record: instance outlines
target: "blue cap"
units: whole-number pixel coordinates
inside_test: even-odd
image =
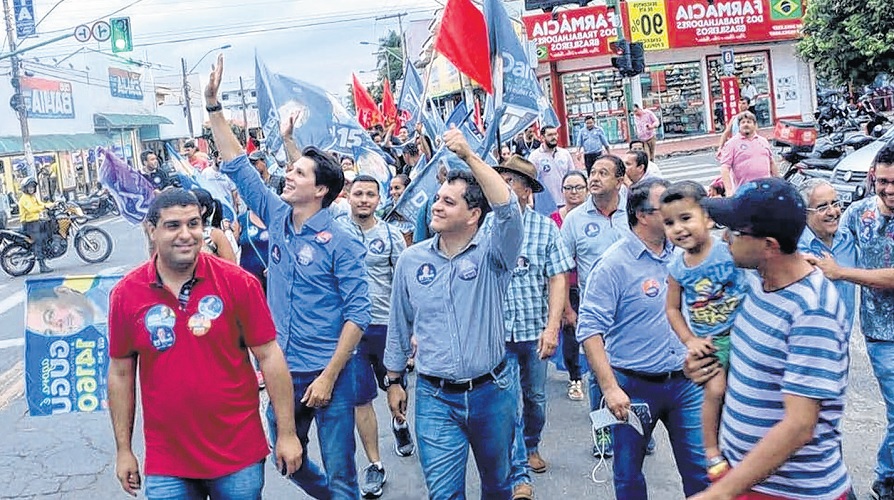
[[[745,230],[757,236],[773,237],[779,241],[797,241],[806,226],[807,215],[805,203],[795,187],[780,178],[762,178],[743,184],[731,198],[706,198],[702,200],[702,205],[714,221],[733,230]]]

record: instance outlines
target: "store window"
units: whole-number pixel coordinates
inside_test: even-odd
[[[607,69],[561,75],[564,90],[570,145],[577,146],[574,142],[580,129],[584,126],[585,116],[593,116],[597,124],[605,130],[608,141],[613,144],[626,143],[627,129],[624,106],[623,82],[618,73],[611,69]]]
[[[700,66],[698,62],[690,62],[647,67],[640,79],[644,107],[653,111],[660,118],[663,132],[658,134],[659,139],[684,136],[705,134],[707,131],[705,121],[705,107]]]
[[[740,82],[740,90],[755,96],[752,101],[750,110],[756,115],[759,127],[768,127],[773,124],[772,105],[770,84],[769,55],[766,51],[757,53],[736,54],[734,76],[738,77]],[[720,78],[723,74],[719,55],[707,58],[712,104],[712,110],[714,130],[720,132],[725,127],[722,97],[720,83]]]

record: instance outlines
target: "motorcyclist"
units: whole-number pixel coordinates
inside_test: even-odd
[[[41,215],[44,210],[53,206],[53,203],[42,202],[37,196],[37,181],[32,177],[28,177],[21,182],[22,193],[18,202],[23,230],[32,240],[32,250],[39,265],[39,273],[53,272],[51,268],[46,265],[44,258],[44,247],[46,239],[45,230],[45,222],[41,220]]]

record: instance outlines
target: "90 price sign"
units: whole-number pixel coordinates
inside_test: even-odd
[[[667,15],[664,0],[634,0],[626,2],[628,9],[628,17],[630,21],[631,42],[641,42],[646,50],[660,50],[669,48],[667,24]]]

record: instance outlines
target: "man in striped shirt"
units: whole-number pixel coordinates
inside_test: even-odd
[[[778,178],[763,178],[744,184],[733,198],[705,200],[705,207],[715,221],[728,227],[727,237],[736,266],[759,271],[748,275],[749,290],[731,331],[731,358],[720,435],[721,450],[733,469],[694,499],[794,499],[833,500],[846,499],[852,485],[842,458],[840,429],[848,371],[848,348],[845,310],[834,284],[797,254],[797,241],[806,224],[806,206],[794,187]],[[720,368],[709,357],[698,361],[689,356],[686,373],[698,384],[708,379]]]

